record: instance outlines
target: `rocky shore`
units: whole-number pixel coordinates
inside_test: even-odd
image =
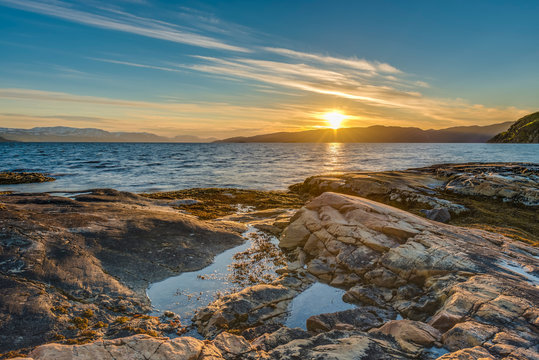
[[[25,183],[36,183],[53,181],[56,179],[41,173],[29,172],[0,172],[0,185],[22,184]]]
[[[539,164],[457,164],[394,172],[342,174],[309,178],[304,183],[293,186],[290,193],[237,193],[218,189],[141,196],[112,190],[98,190],[66,197],[43,194],[9,194],[0,196],[1,249],[0,344],[5,357],[19,356],[30,359],[488,359],[539,359],[539,251],[538,247]],[[219,298],[197,312],[193,320],[204,341],[189,336],[169,337],[164,335],[182,331],[181,322],[171,314],[158,318],[148,316],[149,304],[144,292],[149,283],[183,272],[199,269],[210,263],[214,255],[243,241],[239,234],[248,223],[278,236],[286,260],[270,282],[255,284]],[[314,284],[322,282],[343,290],[343,300],[353,305],[347,310],[313,315],[307,318],[303,329],[284,326],[293,300]],[[216,199],[218,211],[211,211],[211,200]]]

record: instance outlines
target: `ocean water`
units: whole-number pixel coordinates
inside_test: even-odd
[[[347,144],[289,144],[271,143],[227,144],[97,143],[0,143],[0,171],[20,170],[50,173],[58,180],[49,183],[10,185],[0,186],[0,191],[11,190],[25,192],[60,191],[74,191],[105,187],[136,192],[162,191],[198,187],[229,187],[259,189],[283,189],[312,175],[335,172],[396,170],[452,162],[507,162],[511,161],[539,163],[539,144],[408,144],[404,143],[378,144],[357,143]]]

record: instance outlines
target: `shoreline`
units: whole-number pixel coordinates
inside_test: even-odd
[[[45,193],[0,195],[0,204],[3,210],[2,224],[5,229],[21,227],[27,231],[44,234],[46,241],[40,243],[31,237],[11,244],[2,255],[6,260],[15,249],[23,267],[12,260],[2,271],[3,282],[14,294],[28,292],[28,286],[16,279],[27,277],[39,289],[39,279],[50,275],[27,272],[44,266],[38,262],[42,247],[58,250],[72,248],[64,242],[57,242],[66,235],[75,246],[73,255],[93,276],[82,280],[92,285],[82,292],[67,277],[56,280],[58,289],[65,288],[55,296],[54,288],[40,287],[50,297],[57,298],[50,305],[49,315],[40,315],[52,322],[53,328],[66,330],[49,332],[49,340],[61,341],[65,344],[89,344],[103,336],[107,338],[124,337],[134,333],[156,336],[163,333],[182,332],[181,320],[173,314],[162,315],[160,319],[145,315],[149,309],[145,291],[149,284],[189,271],[199,270],[211,263],[214,256],[243,241],[239,235],[247,224],[254,224],[260,230],[279,236],[289,223],[297,220],[297,215],[290,217],[298,209],[327,191],[353,195],[391,205],[413,214],[459,225],[467,225],[466,231],[475,231],[478,227],[510,236],[521,244],[527,242],[536,247],[539,243],[531,216],[535,216],[539,199],[535,185],[524,186],[522,176],[537,182],[539,164],[446,164],[400,171],[351,173],[315,176],[290,187],[290,192],[254,191],[239,189],[188,189],[169,193],[137,194],[104,189],[76,193],[73,197],[53,196]],[[291,272],[303,272],[300,282],[293,286],[288,276],[297,255],[285,251],[288,259],[283,278],[266,286],[287,289],[285,298],[294,297],[313,281],[312,276],[325,278],[323,273],[295,269]],[[66,255],[60,253],[53,258],[55,271],[72,271],[60,265]],[[94,300],[80,300],[93,298],[92,286],[113,296]],[[174,253],[168,242],[172,239],[184,250]],[[198,329],[207,327],[203,315],[198,316]],[[170,266],[179,262],[174,256],[181,256],[183,268]],[[141,254],[125,257],[126,248]],[[498,192],[513,183],[512,192]],[[136,244],[120,239],[133,239],[134,233],[138,239]],[[467,187],[467,183],[479,182],[480,186]],[[504,226],[496,226],[496,215]],[[196,249],[203,249],[211,252],[205,255]],[[224,242],[215,242],[216,233]],[[24,330],[24,321],[15,332]],[[134,275],[144,273],[144,281]],[[197,240],[196,244],[190,240],[192,233]],[[95,261],[104,267],[99,271]],[[89,309],[93,315],[85,317]],[[50,222],[43,228],[42,221]],[[40,344],[34,340],[32,347]],[[18,346],[29,351],[28,346]]]

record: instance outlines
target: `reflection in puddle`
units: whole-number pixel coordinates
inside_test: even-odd
[[[272,280],[276,275],[273,271],[275,265],[282,266],[279,259],[269,257],[276,252],[267,250],[276,246],[278,241],[275,237],[264,234],[252,227],[241,235],[248,240],[241,245],[230,249],[216,256],[213,263],[205,268],[198,271],[184,273],[150,285],[147,291],[147,295],[156,311],[153,315],[160,315],[158,312],[171,311],[179,315],[183,325],[189,325],[192,317],[197,309],[207,305],[221,295],[236,291],[250,285],[249,281],[261,282],[265,279]]]
[[[306,321],[310,316],[317,315],[324,313],[331,313],[355,308],[356,306],[345,302],[341,299],[346,290],[335,288],[323,283],[317,282],[297,296],[293,299],[288,308],[289,314],[284,324],[290,328],[299,327],[306,330]]]

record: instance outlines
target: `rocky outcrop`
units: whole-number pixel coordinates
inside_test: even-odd
[[[305,205],[288,220],[287,211],[269,209],[228,215],[219,222],[200,222],[189,216],[179,214],[164,203],[127,193],[101,190],[71,198],[13,195],[0,198],[8,211],[0,213],[3,228],[9,230],[9,236],[2,239],[3,277],[27,288],[8,291],[11,295],[0,299],[9,303],[9,313],[21,310],[34,315],[19,320],[37,322],[37,330],[49,310],[51,325],[69,335],[67,326],[76,327],[76,342],[93,341],[87,344],[49,344],[36,347],[28,356],[34,360],[47,358],[84,359],[96,354],[105,359],[352,359],[539,359],[539,282],[538,249],[496,233],[442,223],[369,199],[326,191]],[[139,314],[148,307],[140,292],[147,282],[135,275],[143,274],[152,279],[199,265],[207,258],[197,252],[185,252],[198,246],[211,253],[224,249],[236,240],[232,221],[240,220],[275,234],[282,232],[280,246],[288,261],[267,283],[255,285],[221,297],[196,313],[194,323],[206,341],[183,336],[173,339],[159,337],[164,321]],[[533,181],[537,181],[537,171],[532,165],[520,164],[471,165],[465,164],[369,175],[357,174],[313,178],[301,186],[304,193],[316,194],[329,187],[341,192],[361,192],[388,202],[411,205],[414,210],[433,210],[436,204],[446,204],[445,211],[430,212],[433,218],[441,220],[449,213],[453,222],[463,216],[453,210],[461,206],[476,212],[468,203],[459,202],[468,197],[485,197],[499,207],[510,204],[513,209],[535,209],[533,202],[524,204],[523,199],[534,199]],[[341,288],[347,310],[305,316],[305,329],[284,327],[296,296],[317,296],[305,290],[317,280]],[[497,193],[503,186],[493,186],[503,170],[508,177],[523,178],[515,196]],[[96,328],[98,318],[107,320],[108,330],[99,330],[104,337],[124,337],[112,340],[93,340],[87,333]],[[51,269],[51,259],[61,281],[48,275],[50,287],[44,285],[44,275],[32,269]],[[95,288],[106,289],[104,297],[95,296]],[[127,329],[150,334],[132,337]],[[127,222],[134,215],[138,221],[134,224]],[[93,267],[80,260],[89,258]],[[72,251],[65,254],[56,248]]]
[[[174,339],[166,338],[158,338],[145,335],[136,335],[130,337],[112,340],[97,341],[89,344],[77,345],[73,346],[56,344],[51,344],[40,346],[31,352],[27,357],[18,359],[48,360],[53,359],[72,360],[70,359],[85,360],[97,359],[106,360],[131,359],[133,360],[160,359],[211,360],[223,359],[222,355],[218,348],[212,344],[190,337],[179,337]]]
[[[41,173],[29,172],[0,172],[0,185],[20,184],[27,183],[33,183],[48,182],[53,181],[56,179]]]
[[[212,338],[226,330],[242,330],[275,324],[281,324],[287,315],[287,309],[290,302],[298,293],[310,284],[308,280],[290,276],[283,276],[271,284],[251,286],[236,293],[224,296],[198,312],[194,317],[194,321],[198,328],[199,333],[208,338]]]
[[[283,275],[271,284],[257,285],[223,297],[198,312],[194,320],[201,334],[214,340],[202,341],[187,337],[173,339],[143,336],[101,341],[83,345],[42,345],[28,355],[34,360],[48,358],[83,359],[98,353],[103,359],[151,359],[155,358],[210,359],[432,359],[534,359],[538,357],[538,318],[539,281],[537,264],[538,250],[500,235],[476,229],[467,229],[428,220],[384,204],[348,195],[324,193],[297,212],[282,235],[281,243],[293,261],[279,272]],[[317,279],[339,285],[347,290],[344,299],[358,305],[354,309],[312,316],[306,322],[307,331],[282,327],[291,300]]]
[[[520,163],[469,163],[467,164],[445,164],[400,171],[348,173],[335,175],[315,176],[307,179],[301,184],[294,185],[290,188],[300,193],[317,196],[326,191],[353,195],[363,197],[397,207],[432,220],[457,225],[483,228],[504,234],[516,239],[539,245],[539,224],[536,213],[539,206],[539,165]]]
[[[400,350],[410,354],[421,352],[425,348],[437,345],[454,352],[466,349],[470,352],[487,353],[493,358],[505,356],[526,349],[537,356],[538,338],[537,334],[539,283],[538,250],[500,235],[480,230],[462,228],[431,221],[371,200],[327,192],[310,202],[296,214],[282,236],[281,245],[302,257],[308,271],[319,278],[330,283],[338,279],[340,284],[352,284],[343,299],[358,304],[362,310],[371,306],[398,311],[406,320],[387,322],[378,329],[370,329],[369,334],[389,334],[396,342]],[[310,330],[317,331],[362,329],[360,323],[348,322],[350,327],[338,320],[343,316],[338,314],[322,315],[311,319]],[[526,345],[534,343],[531,350]]]
[[[432,208],[445,208],[455,215],[467,211],[466,207],[447,199],[444,193],[451,193],[461,195],[481,196],[531,206],[539,206],[539,165],[523,163],[469,163],[467,164],[445,164],[401,171],[351,173],[329,176],[316,176],[306,179],[304,183],[291,186],[294,190],[318,195],[326,191],[350,194],[388,203],[400,203],[410,207],[415,205]]]
[[[95,190],[72,198],[38,194],[10,194],[0,196],[3,207],[0,212],[0,348],[1,352],[37,345],[48,341],[83,342],[105,337],[119,337],[137,333],[156,335],[166,331],[176,331],[181,322],[171,319],[161,320],[144,314],[151,309],[145,293],[148,284],[185,271],[197,270],[209,264],[214,255],[244,241],[229,223],[203,222],[175,210],[159,202],[128,193],[111,190]]]
[[[498,134],[488,141],[492,143],[539,143],[539,111],[528,115],[518,120],[507,130]]]

